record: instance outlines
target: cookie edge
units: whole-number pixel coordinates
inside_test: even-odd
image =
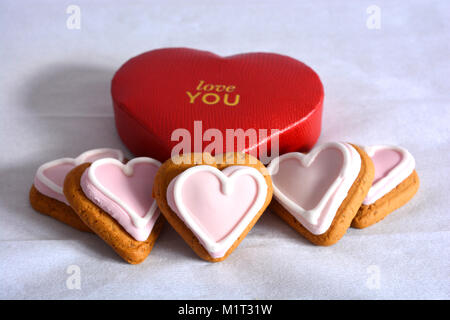
[[[33,184],[30,189],[29,194],[29,200],[32,208],[36,211],[42,214],[53,218],[71,227],[83,232],[93,233],[93,231],[83,222],[72,208],[64,203],[58,200],[49,197],[41,193]]]
[[[369,205],[362,204],[357,214],[353,220],[351,226],[352,228],[363,229],[381,221],[394,211],[405,205],[407,203],[414,197],[418,190],[420,185],[420,180],[416,170],[414,170],[411,174],[393,189],[375,202]]]

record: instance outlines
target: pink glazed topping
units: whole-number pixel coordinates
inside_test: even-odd
[[[344,143],[328,143],[317,146],[307,154],[297,152],[285,154],[273,160],[268,167],[269,173],[271,174],[274,188],[274,195],[278,202],[309,231],[316,235],[325,233],[330,226],[342,202],[347,196],[349,190],[358,176],[361,168],[361,158],[358,152],[351,145]]]
[[[105,148],[95,149],[84,152],[76,158],[62,158],[48,162],[40,166],[34,178],[34,185],[39,192],[49,197],[57,200],[69,205],[63,193],[63,188],[64,180],[68,172],[80,164],[87,162],[92,162],[98,159],[110,157],[122,161],[124,159],[123,154],[120,150]]]
[[[81,187],[87,198],[89,199],[109,214],[135,239],[139,241],[145,241],[148,237],[159,215],[156,203],[152,196],[153,182],[160,163],[150,158],[142,158],[134,158],[125,165],[118,161],[113,159],[102,159],[94,162],[83,174],[81,180]]]
[[[263,205],[267,194],[267,185],[263,175],[255,169],[247,166],[230,166],[221,171],[211,166],[201,165],[189,169],[185,171],[171,181],[167,190],[167,200],[170,207],[185,223],[197,237],[207,251],[215,258],[223,257]]]
[[[295,158],[288,158],[282,161],[282,165],[277,173],[272,176],[273,181],[278,187],[281,192],[294,201],[298,203],[306,210],[310,210],[317,206],[319,202],[327,191],[332,183],[337,179],[342,169],[343,163],[343,155],[338,149],[328,148],[319,153],[314,162],[308,167],[299,166],[299,160]]]
[[[374,164],[375,170],[375,177],[370,190],[363,203],[363,204],[368,205],[373,203],[388,193],[409,176],[415,170],[415,160],[409,152],[401,147],[378,145],[363,148],[371,158]]]

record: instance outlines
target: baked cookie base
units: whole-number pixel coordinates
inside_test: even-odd
[[[84,223],[74,211],[71,207],[62,202],[47,196],[38,191],[36,187],[33,184],[29,193],[29,200],[31,205],[36,211],[40,213],[51,217],[76,229],[84,232],[88,232],[92,233],[88,226]]]
[[[216,162],[215,158],[208,153],[198,154],[185,155],[181,157],[174,158],[175,162],[181,159],[190,159],[183,162],[190,164],[177,164],[171,159],[167,160],[159,169],[156,175],[153,190],[153,196],[156,200],[161,211],[169,223],[201,259],[212,262],[217,262],[225,260],[241,242],[252,228],[271,201],[273,191],[271,179],[265,166],[255,158],[247,154],[237,153],[228,153],[222,155],[222,159],[228,159],[220,164]],[[247,227],[229,249],[223,257],[217,258],[212,257],[193,233],[170,207],[168,204],[166,196],[168,187],[171,180],[189,168],[198,165],[203,165],[206,164],[211,165],[221,170],[232,165],[243,165],[253,167],[260,171],[264,175],[268,188],[266,199],[264,204]]]
[[[115,250],[117,254],[130,264],[137,264],[142,262],[150,253],[161,231],[164,221],[163,215],[159,216],[147,240],[145,241],[138,241],[128,234],[124,228],[113,218],[110,215],[87,198],[81,188],[80,182],[82,174],[90,165],[89,162],[76,167],[67,174],[64,184],[64,193],[68,201],[76,213],[87,226]]]
[[[418,190],[420,183],[418,175],[416,171],[414,171],[409,177],[404,180],[392,190],[381,198],[369,205],[363,205],[362,204],[350,227],[362,229],[372,225],[384,219],[388,215],[405,204],[415,195]]]
[[[269,209],[280,217],[294,229],[308,240],[316,245],[327,246],[332,245],[339,241],[344,235],[351,224],[370,188],[374,177],[374,166],[372,161],[368,155],[358,146],[352,145],[357,151],[361,158],[361,168],[358,176],[349,191],[348,194],[337,211],[330,227],[324,234],[316,235],[310,232],[274,198]]]

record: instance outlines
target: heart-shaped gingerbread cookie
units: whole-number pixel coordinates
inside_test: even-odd
[[[330,245],[335,243],[343,236],[350,225],[367,193],[373,180],[374,172],[372,161],[363,150],[356,146],[345,143],[327,143],[316,147],[307,154],[297,153],[289,153],[274,159],[267,168],[272,177],[275,198],[271,205],[271,209],[296,230],[312,242],[319,245]]]
[[[168,221],[200,257],[206,260],[215,262],[224,260],[236,248],[256,222],[270,202],[272,195],[272,188],[271,181],[263,164],[247,154],[231,153],[213,157],[205,152],[201,157],[196,159],[194,154],[182,155],[183,160],[179,164],[179,159],[169,159],[161,166],[155,179],[153,194],[158,203],[160,209]]]
[[[375,177],[372,186],[369,191],[352,223],[352,227],[359,228],[365,228],[380,221],[392,212],[407,203],[416,193],[420,184],[418,175],[415,169],[415,161],[412,155],[406,149],[397,146],[376,145],[363,148],[371,158],[375,169]]]
[[[102,159],[89,164],[83,164],[76,167],[68,173],[64,183],[64,193],[71,206],[85,224],[116,251],[123,259],[132,264],[141,263],[150,253],[162,227],[163,220],[159,213],[156,203],[152,197],[154,178],[160,165],[158,161],[150,158],[140,157],[131,160],[125,164],[111,158]]]
[[[29,196],[32,207],[39,212],[52,217],[81,231],[91,232],[91,230],[80,220],[78,216],[71,208],[63,193],[63,186],[65,178],[68,172],[80,164],[92,162],[98,159],[109,157],[116,159],[122,162],[125,160],[122,151],[117,149],[105,148],[100,148],[84,152],[75,158],[62,158],[51,161],[44,164],[39,167],[35,176],[33,185],[30,190]]]

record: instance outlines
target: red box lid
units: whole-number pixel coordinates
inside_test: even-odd
[[[185,48],[166,48],[146,52],[127,61],[114,75],[111,88],[117,130],[125,145],[137,156],[148,156],[164,161],[170,157],[172,151],[217,151],[220,144],[223,151],[242,151],[257,154],[262,159],[264,151],[270,156],[271,147],[278,145],[280,154],[295,151],[306,151],[313,147],[320,134],[324,93],[322,84],[317,74],[309,67],[303,63],[290,57],[272,53],[247,53],[224,57],[208,52]],[[185,150],[189,145],[192,150]]]

